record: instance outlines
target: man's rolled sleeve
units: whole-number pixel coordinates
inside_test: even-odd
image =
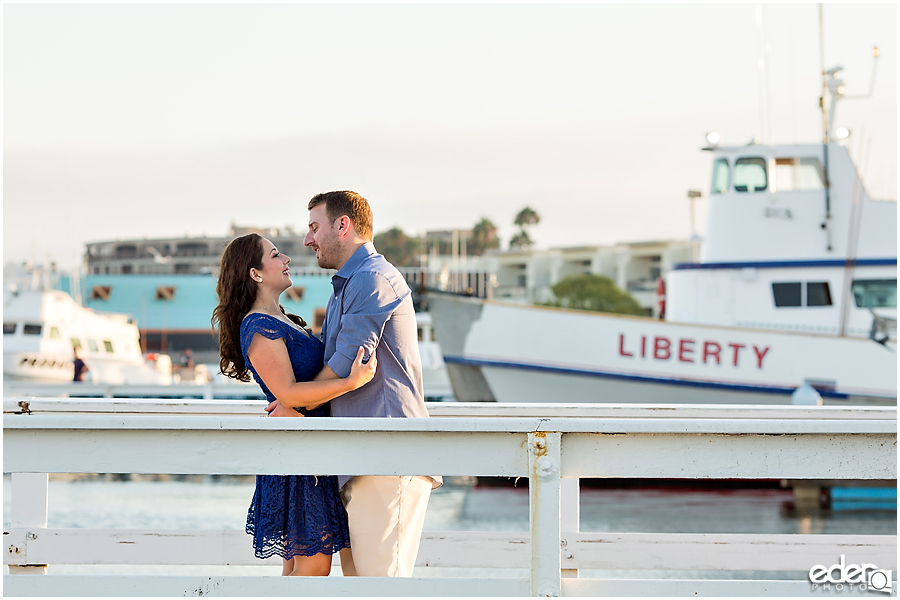
[[[365,357],[368,358],[378,345],[387,320],[409,292],[399,295],[388,279],[378,273],[366,272],[358,272],[348,280],[343,291],[343,314],[333,356],[328,361],[328,366],[341,378],[349,375],[359,347],[365,346]]]

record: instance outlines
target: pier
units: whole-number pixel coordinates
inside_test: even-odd
[[[5,397],[4,402],[4,472],[13,473],[10,527],[4,533],[5,558],[11,574],[3,580],[5,596],[178,596],[185,595],[302,596],[807,596],[812,589],[809,580],[595,579],[580,576],[583,569],[767,571],[807,571],[816,564],[835,565],[845,554],[849,562],[893,570],[897,563],[897,535],[715,534],[617,533],[579,531],[579,478],[767,479],[884,481],[897,479],[897,408],[874,407],[558,404],[429,403],[430,419],[267,419],[260,414],[260,401]],[[288,578],[272,576],[203,576],[203,564],[258,565],[243,531],[100,529],[47,529],[48,473],[86,473],[162,474],[331,474],[497,476],[529,478],[530,532],[425,532],[418,558],[418,566],[516,568],[529,570],[527,578]],[[56,564],[198,565],[196,576],[45,575]]]

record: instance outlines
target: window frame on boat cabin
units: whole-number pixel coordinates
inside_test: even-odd
[[[756,193],[766,191],[769,186],[769,177],[767,160],[759,156],[744,156],[736,159],[734,164],[732,177],[734,191],[742,193]],[[738,185],[744,181],[738,176],[744,174],[739,172],[739,167],[744,165],[754,165],[761,168],[764,180],[761,187],[757,187],[754,183],[752,191],[750,188],[750,181],[745,182],[749,185]]]
[[[92,338],[88,338],[87,340],[88,344],[88,350],[91,352],[95,352],[93,353],[99,352],[99,346],[96,340]]]
[[[824,170],[818,158],[814,157],[778,157],[771,159],[769,168],[771,175],[771,192],[806,191],[816,191],[824,189]]]
[[[43,332],[43,328],[42,324],[24,323],[22,329],[23,335],[28,335],[41,336]]]
[[[802,308],[807,307],[816,308],[829,307],[834,306],[829,281],[810,281],[806,282],[794,281],[787,282],[779,281],[771,284],[775,308]]]
[[[722,157],[715,160],[713,164],[713,171],[712,180],[710,188],[710,194],[724,194],[729,191],[731,180],[731,169],[727,158]],[[724,187],[720,180],[724,172]]]
[[[18,328],[18,322],[3,322],[3,335],[14,335]]]
[[[102,340],[105,350],[108,353],[113,353],[114,351],[113,346],[111,340]]]
[[[714,160],[710,194],[726,194],[733,184],[734,191],[741,193],[755,193],[768,190],[772,192],[803,191],[818,191],[824,189],[824,170],[820,160],[816,157],[790,156],[775,157],[769,159],[759,156],[743,156],[735,159],[733,168],[725,156]],[[762,187],[743,185],[739,167],[745,165],[755,165],[761,169],[764,181]]]
[[[851,284],[851,292],[853,296],[855,306],[862,309],[871,308],[897,308],[897,280],[896,279],[854,279]],[[864,286],[867,284],[882,285],[893,289],[893,304],[889,302],[885,304],[872,304],[868,302],[864,304],[860,304],[861,297],[857,290],[859,286]],[[866,293],[867,289],[862,291]]]

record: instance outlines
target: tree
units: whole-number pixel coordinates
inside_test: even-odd
[[[472,232],[471,253],[477,256],[482,255],[486,250],[494,248],[499,248],[500,241],[497,235],[497,227],[487,217],[483,217],[474,227]]]
[[[417,266],[419,261],[420,245],[418,238],[411,238],[404,233],[400,228],[395,227],[387,231],[380,233],[375,236],[373,241],[377,251],[384,255],[389,262],[396,266]]]
[[[515,218],[514,223],[522,228],[526,226],[536,225],[540,222],[540,218],[537,212],[527,206],[519,212]]]
[[[647,315],[646,310],[641,307],[633,297],[619,289],[611,279],[602,275],[586,274],[568,275],[551,288],[555,296],[554,300],[543,305],[601,312],[636,315]]]
[[[510,248],[528,248],[532,246],[533,242],[526,231],[523,229],[518,232],[514,234],[510,241]]]
[[[534,243],[525,228],[540,223],[540,218],[537,212],[526,206],[516,216],[513,223],[519,227],[519,231],[513,237],[510,242],[510,248],[530,248]]]

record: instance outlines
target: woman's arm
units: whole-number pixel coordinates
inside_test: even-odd
[[[345,393],[357,389],[372,379],[375,373],[376,361],[373,353],[371,360],[367,364],[362,364],[363,348],[359,349],[349,377],[322,381],[296,382],[287,349],[282,339],[269,339],[261,335],[254,335],[248,350],[248,357],[258,375],[280,403],[287,407],[301,407],[311,409]]]

